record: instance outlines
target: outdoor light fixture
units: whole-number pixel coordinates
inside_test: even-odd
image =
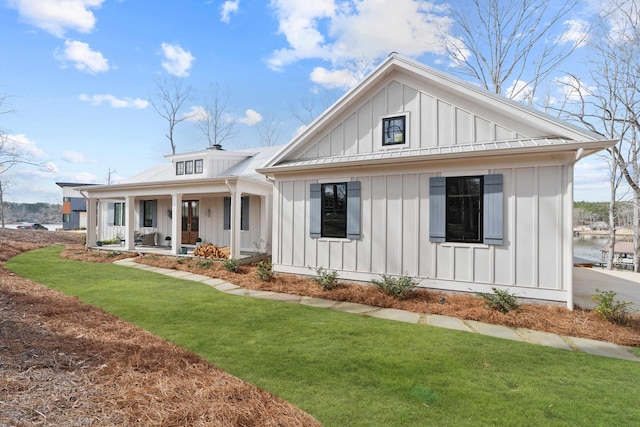
[[[172,211],[173,210],[169,209],[167,211],[167,216],[170,218],[172,218]]]
[[[211,209],[209,208],[207,208],[206,214],[207,212],[207,217],[210,217],[211,215]]]

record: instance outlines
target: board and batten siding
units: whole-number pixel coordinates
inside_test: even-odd
[[[523,123],[519,123],[493,112],[482,105],[472,104],[469,100],[454,96],[434,87],[414,88],[421,85],[411,81],[401,82],[392,80],[373,92],[369,98],[327,126],[327,131],[320,133],[304,152],[293,154],[293,158],[308,159],[370,153],[382,150],[395,150],[403,148],[423,148],[437,146],[444,146],[520,138],[526,132],[531,138],[536,132]],[[381,147],[382,131],[382,117],[400,113],[407,114],[407,144],[400,147]],[[497,123],[510,123],[514,128],[510,129]],[[482,111],[486,118],[474,113],[470,111]]]
[[[420,278],[424,286],[454,290],[469,291],[471,283],[477,284],[515,286],[525,289],[545,289],[562,291],[562,221],[566,204],[566,165],[492,168],[490,173],[503,175],[504,240],[502,245],[433,243],[429,239],[429,178],[433,176],[464,176],[465,172],[432,171],[424,172],[372,174],[344,177],[327,177],[307,179],[303,176],[287,179],[276,179],[275,192],[279,201],[275,207],[274,240],[277,244],[273,256],[274,268],[279,271],[314,275],[313,269],[320,267],[338,271],[341,279],[368,281],[382,274],[399,276],[404,275]],[[359,181],[361,186],[361,239],[311,238],[309,232],[310,187],[312,183]],[[526,297],[527,291],[515,292]]]

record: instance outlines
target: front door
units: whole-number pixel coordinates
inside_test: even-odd
[[[199,235],[199,202],[195,200],[182,201],[182,237],[181,244],[196,244],[196,239]]]

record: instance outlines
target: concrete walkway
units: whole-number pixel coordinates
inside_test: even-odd
[[[382,308],[360,304],[265,291],[259,291],[246,289],[226,281],[188,272],[161,268],[136,263],[133,259],[129,258],[114,262],[119,265],[137,268],[181,279],[199,282],[212,286],[218,290],[229,294],[305,305],[395,321],[426,325],[480,334],[495,337],[594,355],[640,362],[640,358],[633,353],[630,348],[606,342],[580,338],[561,336],[555,334],[519,328],[515,328],[478,322],[439,315],[421,314],[401,310]]]

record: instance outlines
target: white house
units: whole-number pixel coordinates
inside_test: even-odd
[[[491,292],[491,288],[507,289],[521,297],[565,302],[572,309],[572,213],[574,164],[581,158],[611,146],[615,141],[601,140],[595,134],[479,88],[394,53],[356,87],[347,93],[257,171],[272,179],[274,212],[272,254],[275,271],[299,274],[316,274],[312,269],[320,267],[338,271],[341,279],[367,281],[384,275],[418,277],[421,286],[454,291]]]
[[[85,186],[77,188],[87,200],[87,247],[95,246],[98,240],[123,239],[126,250],[133,250],[138,245],[165,245],[165,236],[171,236],[171,254],[178,254],[182,246],[194,246],[198,237],[203,241],[230,248],[230,257],[240,258],[250,253],[266,253],[270,248],[272,201],[272,184],[262,175],[255,172],[256,168],[263,165],[274,154],[277,147],[267,147],[236,151],[226,151],[215,147],[208,150],[165,156],[170,162],[152,168],[120,184]]]

